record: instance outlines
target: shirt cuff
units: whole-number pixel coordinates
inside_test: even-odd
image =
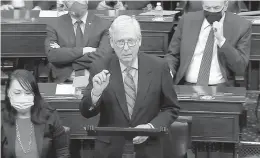
[[[155,129],[153,125],[150,123],[147,124],[153,129]]]
[[[93,94],[93,89],[91,90],[91,94],[92,104],[95,106],[93,106],[88,110],[93,110],[95,108],[96,104],[100,98],[101,96],[102,95],[97,96]]]
[[[173,74],[171,70],[170,71],[171,76],[173,79]]]
[[[225,38],[220,42],[218,44],[220,48],[221,48],[225,42],[226,40],[226,38]]]

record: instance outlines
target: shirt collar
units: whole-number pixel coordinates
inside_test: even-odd
[[[205,19],[207,18],[204,18],[204,22],[203,23],[202,28],[205,29],[210,26],[211,26],[207,20]],[[225,17],[225,12],[219,22],[223,25],[223,24]]]
[[[136,57],[133,62],[131,66],[131,68],[138,70],[138,57]],[[120,61],[120,66],[122,74],[126,69],[127,67],[122,63]]]
[[[86,12],[86,14],[79,20],[82,20],[83,23],[86,24],[87,16],[88,16],[88,12]],[[72,20],[72,23],[74,26],[77,21],[77,19],[73,18],[75,17],[70,16]]]

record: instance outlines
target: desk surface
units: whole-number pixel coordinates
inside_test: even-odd
[[[146,22],[165,23],[172,23],[174,18],[176,14],[174,15],[169,16],[165,16],[165,17],[164,21],[154,21],[152,20],[154,16],[144,15],[140,15],[140,14],[145,12],[141,10],[128,10],[122,11],[120,10],[114,13],[114,15],[111,14],[111,11],[105,10],[104,11],[100,10],[89,10],[90,15],[91,14],[94,14],[105,19],[113,20],[114,19],[118,16],[120,15],[124,15],[135,16],[136,19],[141,22]],[[3,18],[1,22],[1,24],[47,24],[51,22],[55,22],[55,21],[57,17],[41,17],[37,18],[34,18],[26,20],[28,21],[23,20],[5,19]]]
[[[246,100],[246,89],[242,87],[208,87],[194,86],[177,85],[175,88],[179,101],[195,101],[216,102],[245,102]],[[57,83],[38,83],[40,91],[44,98],[45,98],[50,101],[64,100],[71,100],[78,101],[80,100],[80,96],[76,95],[55,95]],[[3,100],[5,95],[4,94],[5,86],[1,86],[1,100]]]
[[[256,102],[256,98],[257,94],[255,93],[248,92],[243,88],[227,87],[228,88],[205,87],[183,86],[179,85],[175,87],[178,97],[180,101],[191,101],[192,99],[182,98],[184,96],[190,96],[195,93],[198,93],[200,89],[204,90],[204,94],[213,96],[221,94],[223,99],[218,101],[227,102],[231,101],[226,99],[232,98],[238,100],[235,102],[245,102],[250,105],[253,110],[252,105],[254,106]],[[40,91],[44,97],[47,101],[54,105],[59,104],[58,108],[59,107],[64,107],[64,109],[59,109],[67,116],[63,116],[69,123],[67,124],[71,124],[71,117],[68,117],[68,112],[72,112],[74,116],[78,110],[78,106],[72,107],[75,109],[71,109],[73,104],[77,104],[81,101],[78,97],[70,98],[74,96],[60,96],[55,95],[56,87],[56,83],[39,83],[39,87]],[[248,118],[249,123],[248,128],[243,131],[243,141],[251,141],[258,140],[260,137],[259,135],[257,135],[253,127],[253,123],[254,119],[249,119],[254,117],[252,112],[249,117]],[[95,139],[93,138],[82,134],[82,129],[80,130],[76,125],[72,127],[74,130],[71,136],[74,139]],[[1,85],[1,99],[3,102],[4,96],[4,91],[5,87]],[[192,101],[205,101],[209,102],[209,100],[200,100],[200,98],[194,99],[194,97]],[[89,122],[96,122],[95,118],[90,118],[92,119],[88,119]],[[79,117],[79,121],[84,121],[83,118]],[[247,97],[251,98],[246,98],[246,93],[247,93]]]

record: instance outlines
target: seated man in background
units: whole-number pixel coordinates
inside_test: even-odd
[[[228,0],[210,1],[205,0],[202,2],[204,11],[192,12],[184,15],[180,21],[169,45],[169,54],[166,56],[175,84],[193,84],[205,86],[208,85],[217,85],[234,86],[235,75],[244,75],[247,66],[249,61],[250,49],[251,31],[252,31],[250,22],[243,18],[227,11],[228,4]]]
[[[57,7],[57,1],[33,1],[33,6],[34,6],[33,10],[55,10]]]
[[[93,85],[89,84],[80,104],[80,110],[82,115],[87,118],[92,117],[100,113],[99,127],[124,127],[143,128],[148,129],[152,128],[169,127],[175,121],[178,116],[179,110],[176,94],[172,85],[172,80],[169,71],[168,65],[163,59],[150,55],[138,52],[142,39],[140,26],[137,20],[129,16],[123,15],[115,19],[109,30],[110,36],[110,43],[116,54],[106,59],[103,70],[94,76],[92,81]],[[124,137],[121,136],[115,137],[98,136],[95,145],[95,158],[121,158],[124,144]],[[135,144],[136,158],[162,158],[162,147],[159,139],[152,137],[142,137],[138,136],[133,139],[133,143]]]
[[[147,0],[143,1],[131,1],[125,0],[127,1],[123,1],[123,3],[126,9],[129,10],[142,10],[144,8],[150,8],[151,4],[150,1]]]
[[[185,3],[184,12],[188,13],[189,12],[194,12],[198,11],[203,10],[202,5],[202,1],[201,1],[187,0],[189,1],[185,1],[181,3]],[[229,2],[228,1],[228,6],[227,11],[235,13],[239,13],[241,9],[241,3],[243,3],[242,1],[234,0],[228,0]]]
[[[108,0],[105,0],[101,1],[98,5],[96,9],[99,10],[125,10],[125,8],[123,4],[120,0],[111,0],[113,1]]]
[[[31,1],[19,0],[8,0],[6,1],[1,1],[1,10],[6,10],[21,9],[32,9],[33,5]]]
[[[68,9],[69,13],[61,16],[57,18],[57,22],[47,26],[47,35],[45,43],[45,48],[47,57],[51,67],[52,72],[52,76],[55,82],[60,83],[66,81],[72,81],[75,77],[80,76],[89,76],[89,69],[91,68],[91,64],[98,58],[112,53],[112,49],[109,43],[108,33],[108,29],[111,23],[98,17],[91,13],[87,11],[88,5],[87,0],[70,0],[64,2]]]
[[[12,0],[8,1],[1,1],[1,10],[5,10],[22,9],[27,9],[32,10],[30,9],[37,10],[52,10],[56,9],[56,1],[35,1],[19,0]]]

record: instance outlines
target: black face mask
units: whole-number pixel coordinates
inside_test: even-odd
[[[211,12],[204,10],[204,15],[207,20],[211,25],[216,21],[220,21],[220,20],[222,17],[222,10],[219,12]]]
[[[112,0],[111,1],[107,1],[105,2],[106,4],[107,5],[111,7],[114,7],[117,3],[117,1],[113,0],[115,1]]]

